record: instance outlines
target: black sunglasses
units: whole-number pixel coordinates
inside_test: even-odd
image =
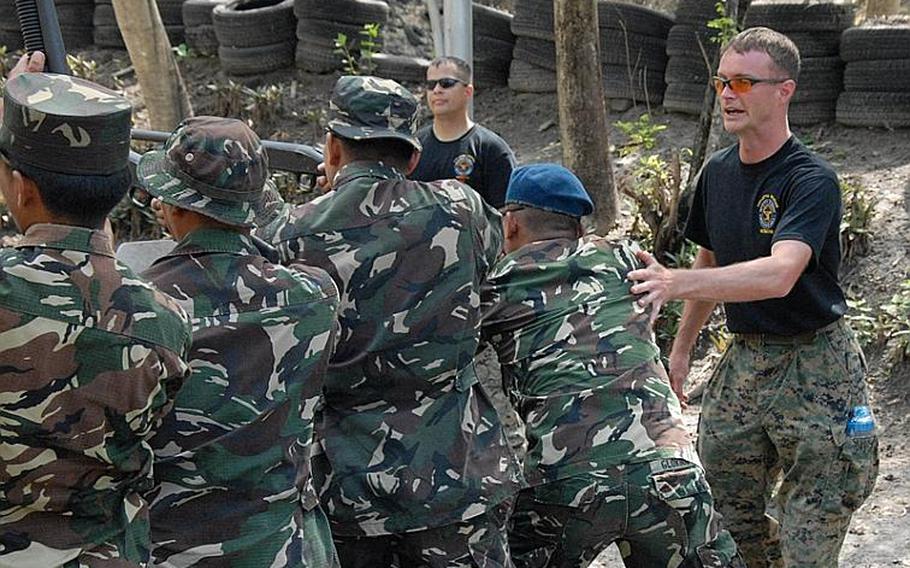
[[[438,83],[443,89],[449,89],[453,87],[458,84],[467,84],[463,81],[455,78],[445,77],[440,79],[434,80],[426,80],[426,89],[429,91],[433,91]]]

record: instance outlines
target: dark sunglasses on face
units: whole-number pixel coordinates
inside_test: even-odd
[[[755,84],[763,83],[772,84],[778,84],[789,80],[788,78],[776,79],[770,79],[746,77],[736,77],[731,79],[727,79],[719,76],[714,76],[712,79],[715,90],[720,95],[723,91],[725,87],[729,87],[734,94],[744,94],[750,92]]]
[[[435,80],[426,80],[426,89],[429,91],[433,91],[438,83],[443,89],[449,89],[453,87],[458,84],[465,84],[465,82],[458,79],[449,77],[439,79]]]

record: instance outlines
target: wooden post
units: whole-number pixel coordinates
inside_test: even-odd
[[[441,16],[440,8],[437,0],[426,0],[426,4],[431,26],[431,32],[433,37],[434,49],[434,56],[438,57],[444,54],[445,45],[444,41],[443,26]]]
[[[604,234],[612,228],[616,217],[617,203],[607,133],[607,118],[599,53],[599,33],[596,0],[555,0],[555,28],[559,123],[564,165],[575,173],[581,179],[595,204],[594,224],[598,234]]]
[[[471,0],[444,0],[444,54],[453,56],[463,59],[473,68],[473,12]],[[469,116],[473,117],[473,101],[470,101],[468,110]]]
[[[154,0],[112,0],[115,16],[140,84],[145,104],[148,109],[151,129],[170,132],[182,119],[192,115],[192,107],[177,65],[156,4]]]

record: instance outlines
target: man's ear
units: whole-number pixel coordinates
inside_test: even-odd
[[[465,88],[465,92],[468,98],[469,98],[473,97],[475,89],[473,83],[469,83]]]
[[[795,81],[790,79],[781,83],[779,90],[781,96],[787,100],[792,101],[792,97],[794,96],[797,85]]]
[[[33,181],[23,176],[17,169],[12,172],[12,187],[18,208],[22,211],[27,211],[32,210],[38,203],[42,207],[44,206],[43,201],[36,185]]]
[[[408,163],[406,175],[409,176],[416,168],[420,160],[421,152],[415,149],[412,154],[410,158]]]
[[[326,135],[326,142],[324,150],[324,160],[326,164],[330,165],[337,170],[340,166],[342,158],[342,143],[334,136],[332,132],[328,132]]]
[[[504,238],[509,239],[515,238],[518,234],[520,230],[520,225],[515,215],[508,212],[503,215],[503,232]]]

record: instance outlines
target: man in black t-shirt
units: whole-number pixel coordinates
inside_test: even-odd
[[[474,92],[470,66],[463,60],[450,56],[434,59],[427,71],[427,103],[434,117],[433,123],[421,129],[417,134],[423,148],[420,160],[410,179],[427,182],[443,179],[456,179],[471,186],[492,206],[498,208],[503,206],[505,194],[511,172],[516,164],[513,153],[505,141],[496,134],[471,120],[467,109]]]
[[[720,98],[725,130],[737,135],[738,143],[713,155],[701,171],[685,235],[700,246],[692,270],[664,268],[645,252],[641,256],[647,268],[629,273],[641,303],[660,305],[675,298],[687,301],[670,357],[670,383],[682,400],[691,351],[716,302],[724,302],[728,328],[735,336],[706,387],[699,426],[698,450],[718,507],[750,568],[772,566],[834,568],[852,514],[870,493],[877,473],[877,440],[865,383],[865,362],[851,330],[842,319],[847,307],[839,282],[841,198],[837,177],[831,167],[792,136],[787,119],[788,106],[797,86],[800,54],[788,38],[767,28],[752,28],[736,36],[723,53],[714,83]],[[772,498],[776,519],[765,516]],[[779,476],[782,482],[775,495],[771,493]]]

